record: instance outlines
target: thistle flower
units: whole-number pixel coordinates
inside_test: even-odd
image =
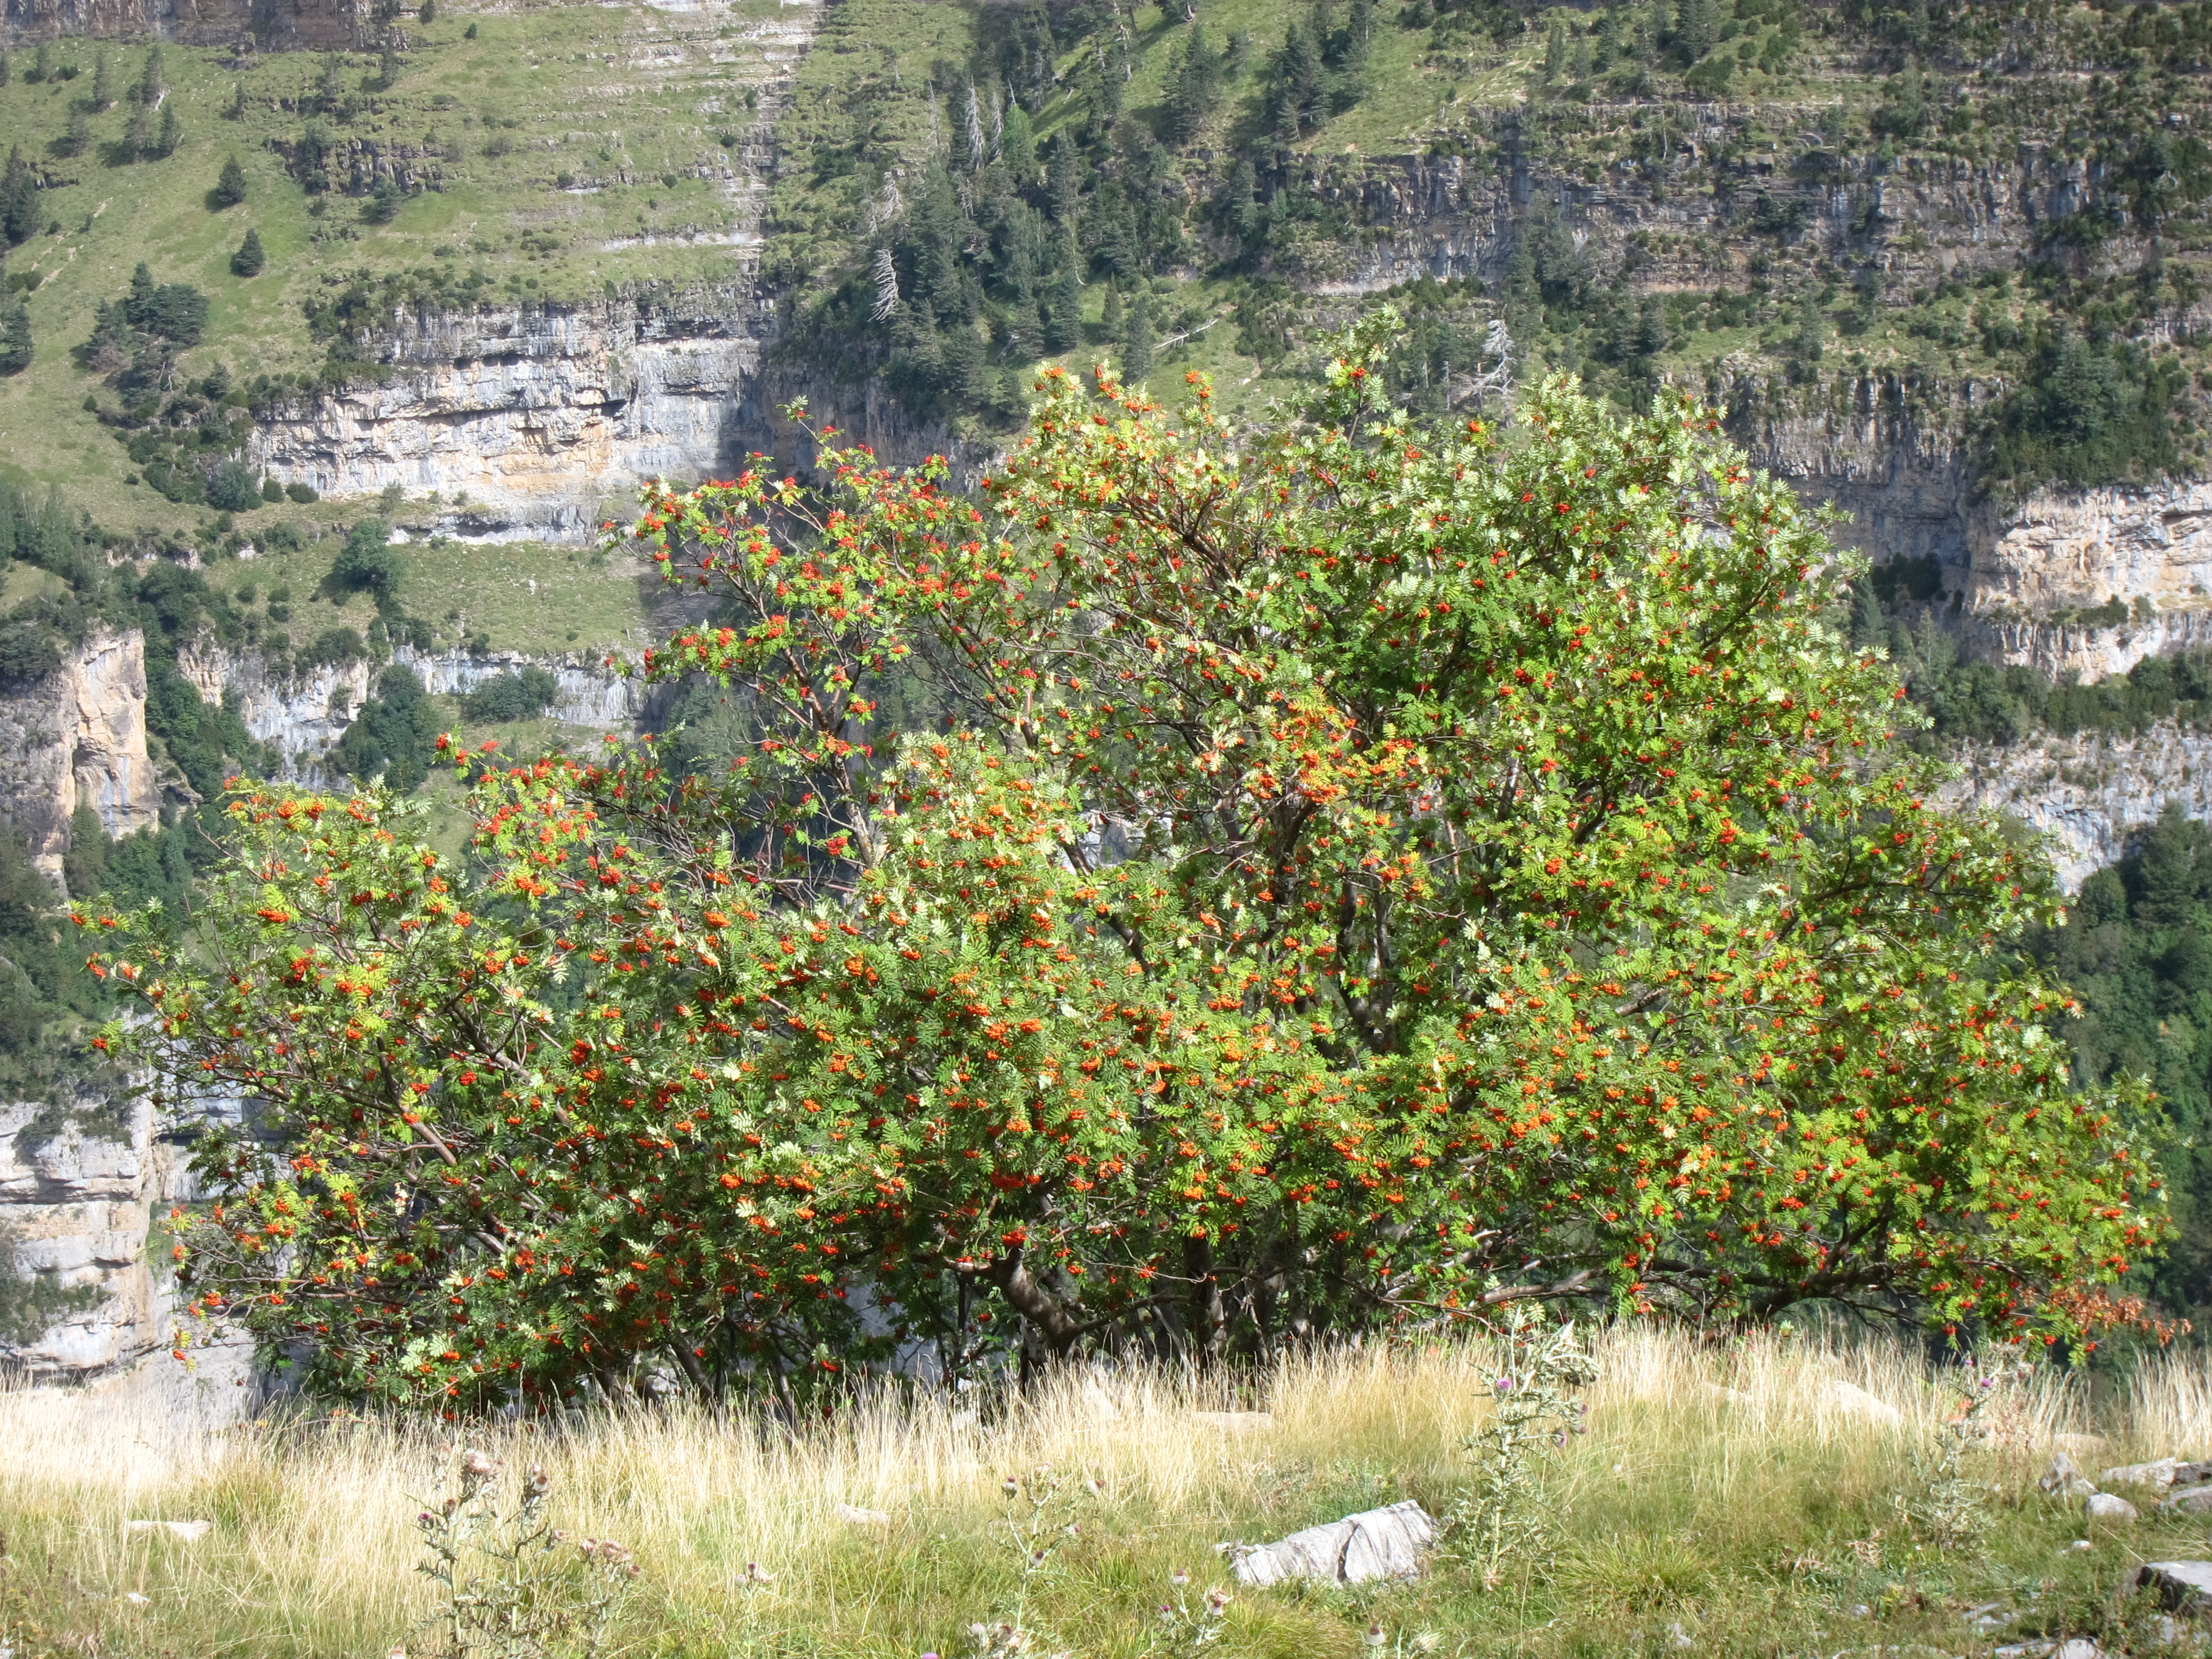
[[[1363,1637],[1363,1643],[1367,1648],[1378,1650],[1384,1646],[1387,1641],[1387,1636],[1379,1622],[1371,1622]]]
[[[1179,1566],[1170,1571],[1170,1583],[1177,1587],[1187,1586],[1190,1581],[1190,1576],[1186,1569]]]

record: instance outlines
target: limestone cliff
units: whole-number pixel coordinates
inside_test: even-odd
[[[2071,891],[2095,871],[2124,856],[2130,836],[2154,822],[2170,800],[2193,818],[2212,818],[2212,732],[2182,728],[2168,723],[2130,739],[2087,733],[2068,738],[2051,734],[2007,746],[1970,743],[1954,756],[1962,775],[1942,792],[1945,799],[2006,813],[2044,834],[2063,885]]]
[[[368,495],[395,483],[413,495],[440,493],[439,528],[465,538],[588,540],[610,508],[619,510],[641,479],[657,475],[690,483],[732,470],[764,428],[763,413],[748,399],[769,313],[747,282],[677,294],[649,294],[573,307],[533,306],[398,318],[374,347],[392,372],[384,380],[264,412],[251,455],[257,467],[331,495]]]
[[[319,785],[334,784],[324,757],[343,734],[354,712],[371,693],[379,667],[367,663],[319,666],[301,675],[273,677],[258,651],[236,652],[202,641],[179,649],[178,669],[210,704],[228,699],[252,738],[276,747],[289,780]],[[571,653],[556,656],[513,653],[421,653],[402,647],[392,660],[416,671],[432,694],[465,694],[497,675],[526,667],[545,668],[555,676],[558,693],[548,714],[565,724],[604,732],[630,732],[647,712],[651,693],[642,682],[616,673],[599,654]]]
[[[138,630],[95,629],[52,674],[0,698],[0,821],[23,836],[39,868],[58,884],[73,812],[82,804],[95,808],[111,836],[123,836],[157,823],[162,795],[161,782],[148,749],[144,642]]]

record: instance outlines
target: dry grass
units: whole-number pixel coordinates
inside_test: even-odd
[[[1224,1581],[1216,1541],[1261,1539],[1404,1496],[1443,1510],[1465,1477],[1456,1449],[1486,1400],[1472,1349],[1373,1346],[1291,1359],[1243,1391],[1268,1418],[1204,1421],[1193,1413],[1233,1404],[1223,1391],[1151,1372],[1069,1376],[1030,1398],[996,1401],[987,1422],[887,1396],[800,1428],[679,1408],[549,1429],[280,1417],[225,1433],[132,1416],[92,1396],[0,1395],[0,1516],[19,1574],[61,1632],[96,1639],[100,1653],[380,1655],[408,1638],[426,1603],[411,1517],[440,1490],[463,1443],[551,1470],[559,1524],[629,1544],[642,1565],[625,1628],[629,1652],[902,1656],[963,1651],[966,1623],[1002,1612],[1017,1581],[1005,1477],[1055,1468],[1082,1530],[1035,1587],[1029,1623],[1071,1655],[1135,1656],[1154,1650],[1153,1607],[1173,1567]],[[1916,1547],[1894,1504],[1960,1391],[1902,1346],[1841,1346],[1776,1335],[1705,1344],[1683,1334],[1630,1327],[1603,1336],[1588,1434],[1559,1454],[1552,1477],[1565,1544],[1555,1570],[1483,1594],[1447,1563],[1419,1583],[1376,1591],[1239,1595],[1216,1655],[1353,1655],[1370,1617],[1395,1640],[1433,1632],[1440,1653],[1666,1653],[1677,1625],[1705,1652],[1828,1652],[1881,1638],[1971,1652],[1958,1608],[1997,1598],[2027,1613],[2027,1628],[2112,1627],[2112,1583],[2145,1549],[2201,1554],[2203,1538],[2154,1522],[2076,1551],[2081,1517],[2033,1494],[2033,1475],[2063,1443],[2093,1470],[2127,1456],[2212,1451],[2212,1368],[2180,1354],[2151,1362],[2099,1425],[2078,1386],[2051,1372],[2008,1387],[1992,1413],[1999,1432],[1978,1466],[1996,1490],[1990,1555],[1962,1562]],[[134,1518],[212,1520],[198,1544],[126,1529]],[[1841,1382],[1895,1409],[1894,1422],[1850,1406]],[[884,1512],[884,1525],[841,1519],[839,1505]],[[2109,1450],[2062,1439],[2101,1429]],[[776,1575],[766,1586],[747,1581],[750,1560]]]

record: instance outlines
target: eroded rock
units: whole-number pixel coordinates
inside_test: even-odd
[[[1436,1537],[1436,1522],[1416,1501],[1407,1500],[1377,1510],[1355,1514],[1332,1523],[1308,1528],[1267,1546],[1230,1546],[1234,1575],[1245,1584],[1263,1587],[1296,1580],[1346,1584],[1417,1576],[1422,1570],[1422,1553]]]

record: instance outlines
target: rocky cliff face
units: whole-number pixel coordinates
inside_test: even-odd
[[[389,485],[441,495],[441,530],[463,538],[589,540],[611,507],[618,511],[640,480],[657,475],[689,483],[731,471],[764,434],[764,413],[750,396],[770,313],[746,280],[719,287],[633,296],[579,307],[536,306],[397,318],[374,349],[395,371],[387,380],[265,413],[256,432],[252,460],[284,482],[305,482],[325,495],[372,495]]]
[[[111,836],[126,835],[157,823],[163,791],[146,741],[144,643],[139,632],[98,629],[56,670],[34,684],[0,699],[0,820],[24,837],[38,868],[58,883],[73,812],[82,804],[95,808]]]
[[[1960,777],[1942,792],[1947,800],[2006,813],[2044,833],[2063,886],[2074,891],[2091,873],[2124,856],[2130,834],[2153,823],[2171,800],[2193,818],[2212,818],[2212,733],[2166,724],[2131,739],[2089,733],[2067,738],[2050,734],[2006,747],[1972,743],[1954,757],[1962,768]]]
[[[152,36],[196,45],[219,46],[251,40],[266,48],[344,50],[359,46],[373,32],[372,7],[362,0],[7,0],[0,16],[0,39],[10,43],[75,35],[135,38]]]
[[[178,669],[210,704],[229,700],[252,738],[276,746],[283,758],[286,777],[318,786],[333,782],[324,760],[372,689],[380,667],[366,663],[319,666],[303,675],[274,678],[258,652],[237,653],[204,641],[179,650]],[[549,714],[565,724],[605,732],[633,731],[651,706],[651,690],[641,681],[614,673],[599,656],[573,653],[556,657],[512,653],[421,653],[402,647],[392,660],[414,670],[433,694],[464,694],[502,673],[538,666],[553,673],[559,690]]]

